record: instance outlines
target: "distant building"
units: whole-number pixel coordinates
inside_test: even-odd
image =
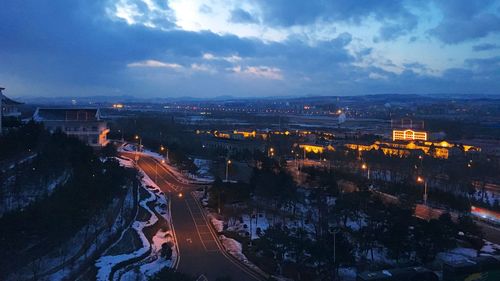
[[[299,148],[305,152],[309,153],[320,154],[324,153],[326,151],[333,151],[335,150],[333,146],[329,145],[324,146],[326,145],[312,144],[299,144]]]
[[[424,121],[415,121],[409,118],[403,118],[398,120],[391,120],[391,126],[393,130],[392,133],[392,141],[428,141],[428,136],[427,132],[423,131],[424,129]]]
[[[448,159],[449,157],[461,155],[465,153],[476,152],[482,151],[479,147],[468,145],[453,144],[445,141],[438,142],[422,141],[400,142],[385,142],[377,141],[372,144],[350,143],[345,145],[347,148],[360,151],[381,150],[385,155],[404,156],[408,156],[414,154],[421,154],[423,153],[436,158]]]
[[[265,151],[265,144],[263,141],[242,139],[233,139],[229,138],[208,136],[202,139],[202,143],[203,147],[208,149],[215,150],[225,150],[229,152],[236,152],[253,151],[257,150],[261,151]]]
[[[70,136],[74,136],[94,147],[99,147],[104,146],[108,143],[107,136],[109,130],[106,122],[101,119],[100,113],[100,109],[72,108],[38,108],[33,115],[33,119],[38,122],[43,122],[47,129],[52,132],[59,130]]]
[[[414,140],[427,141],[428,137],[427,136],[427,132],[416,131],[408,129],[406,130],[393,130],[393,135],[392,137],[393,141],[412,141]]]

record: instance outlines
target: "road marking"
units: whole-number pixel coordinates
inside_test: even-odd
[[[213,228],[209,226],[209,229],[212,235],[212,236],[215,240],[214,242],[219,249],[219,252],[227,259],[232,263],[250,276],[254,278],[256,280],[264,280],[262,277],[255,272],[250,269],[242,264],[239,263],[242,262],[238,260],[237,261],[235,257],[231,256],[226,252],[221,243],[218,239]],[[199,202],[195,201],[196,204],[198,208],[202,213],[204,211],[203,210]],[[206,215],[203,216],[203,217],[207,224],[209,223],[206,217]],[[190,194],[193,199],[194,197],[192,191]]]
[[[196,230],[199,236],[201,242],[205,250],[206,252],[207,250],[207,249],[203,240],[200,234],[197,226],[196,223],[194,223]],[[188,210],[193,220],[193,222],[195,222],[194,218],[188,203],[185,201],[186,203],[187,208],[188,206]]]
[[[193,209],[199,209],[205,222],[204,226],[208,226],[211,236],[215,239],[212,241],[205,241],[209,247],[213,247],[216,249],[208,249],[203,240],[199,231],[198,226],[195,222],[195,225],[201,242],[207,253],[208,252],[220,252],[227,259],[232,263],[250,276],[257,280],[263,280],[261,276],[251,270],[242,264],[233,257],[228,254],[222,247],[221,243],[218,239],[213,228],[209,226],[209,223],[207,219],[199,202],[195,200],[190,200],[194,202],[197,207]],[[159,165],[161,169],[171,176],[174,181],[179,183],[178,186],[184,186],[182,185],[190,186],[194,186],[193,184],[189,184],[183,183],[176,178],[170,171],[161,165]],[[178,191],[176,187],[174,186],[162,176],[158,174],[161,180],[169,187],[176,191]],[[189,200],[187,197],[185,201],[189,212],[194,222],[194,216],[190,205],[187,201]],[[179,265],[180,253],[175,266],[176,268]],[[147,165],[147,161],[142,161],[143,163],[151,169],[151,165]],[[157,164],[155,159],[149,159]],[[192,193],[191,193],[191,198],[195,199]],[[149,158],[143,157],[145,159]],[[152,168],[155,169],[155,167]]]
[[[176,192],[180,191],[179,190],[176,186],[170,183],[164,176],[159,173],[157,179],[161,179],[168,188],[172,189]],[[140,162],[149,168],[149,169],[154,170],[156,169],[153,165],[148,163],[147,161]],[[156,174],[153,172],[153,177],[152,179],[150,175],[148,175],[154,182],[153,178],[154,179]],[[159,184],[157,183],[156,183],[157,185]]]

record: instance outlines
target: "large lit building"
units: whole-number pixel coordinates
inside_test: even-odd
[[[392,135],[393,142],[394,141],[400,141],[398,140],[405,141],[415,141],[413,140],[422,141],[427,141],[428,137],[427,136],[427,132],[420,131],[416,131],[409,129],[405,130],[393,130]]]
[[[106,122],[101,119],[100,110],[98,109],[72,108],[38,108],[33,115],[33,119],[38,122],[43,122],[46,128],[52,132],[59,130],[68,135],[74,136],[94,147],[99,147],[104,146],[108,143],[107,136],[109,130]]]
[[[372,144],[363,144],[351,143],[345,145],[347,148],[360,151],[381,150],[385,155],[404,156],[408,156],[412,154],[424,153],[430,156],[437,158],[447,159],[451,156],[463,154],[463,153],[476,152],[481,150],[480,148],[475,146],[454,144],[444,141],[439,142],[423,141],[397,142],[385,142],[377,141]]]
[[[333,146],[329,145],[325,146],[317,144],[300,144],[299,147],[302,150],[308,153],[321,154],[325,152],[326,151],[333,151],[335,150]]]

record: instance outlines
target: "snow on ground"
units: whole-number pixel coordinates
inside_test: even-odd
[[[173,251],[171,260],[167,260],[161,257],[161,246],[165,243],[174,243],[171,231],[163,231],[160,229],[155,235],[152,239],[153,241],[151,251],[151,255],[141,264],[134,270],[130,270],[125,273],[121,276],[120,280],[142,280],[146,281],[148,277],[152,276],[161,270],[166,267],[172,267],[173,263],[177,258],[177,254],[176,251]]]
[[[216,218],[215,214],[209,213],[208,212],[207,217],[214,227],[217,232],[222,232],[224,227],[224,222],[221,220]]]
[[[500,196],[496,193],[489,190],[483,190],[477,189],[473,196],[476,201],[485,203],[491,206],[493,206],[495,202],[495,200],[500,201]]]
[[[196,158],[193,161],[196,166],[198,169],[195,176],[190,174],[190,177],[200,181],[212,182],[214,179],[210,171],[210,169],[212,162],[211,160]]]
[[[234,231],[240,233],[242,232],[249,233],[251,232],[251,239],[255,239],[259,238],[258,233],[258,228],[263,233],[270,225],[266,217],[263,213],[258,213],[252,217],[248,215],[242,215],[241,218],[243,220],[237,220],[233,225],[228,225],[227,230],[230,231]]]
[[[124,157],[116,157],[116,158],[121,166],[129,168],[133,168],[134,167],[134,163],[130,158]]]
[[[485,242],[485,244],[481,250],[482,253],[494,255],[499,255],[500,253],[500,245],[495,244],[491,242],[484,240]]]
[[[154,201],[156,197],[154,193],[148,191],[150,196],[143,200],[138,203],[143,208],[150,214],[150,218],[146,222],[136,221],[133,222],[132,227],[137,233],[142,243],[142,247],[134,252],[120,255],[112,256],[103,256],[98,259],[95,264],[98,269],[98,272],[96,278],[98,280],[109,280],[109,276],[115,266],[125,261],[135,258],[139,257],[145,254],[150,250],[151,246],[143,231],[144,227],[150,226],[157,222],[158,218],[154,214],[147,205],[150,202]],[[145,179],[143,179],[143,183],[146,184]]]
[[[476,257],[477,253],[474,249],[468,248],[458,247],[449,251],[440,253],[436,256],[436,260],[438,261],[447,262],[460,261],[465,260],[472,257]]]
[[[339,275],[341,278],[341,280],[348,281],[352,281],[356,280],[357,275],[357,271],[356,268],[350,267],[343,267],[339,268]]]
[[[254,264],[248,260],[246,256],[242,253],[242,244],[234,239],[223,236],[225,235],[220,235],[219,238],[227,252],[247,266],[257,271],[261,272],[263,271]]]
[[[133,252],[120,255],[108,256],[103,256],[97,260],[96,265],[98,268],[97,280],[108,280],[113,268],[119,264],[129,260],[143,256],[150,252],[148,256],[136,264],[134,264],[134,270],[129,270],[125,268],[120,271],[123,280],[141,280],[146,276],[150,276],[165,267],[171,267],[177,258],[177,250],[174,246],[171,260],[166,260],[160,257],[161,247],[162,244],[168,242],[175,244],[172,234],[169,230],[159,230],[153,238],[151,244],[143,232],[143,229],[156,223],[159,219],[153,211],[149,208],[148,203],[155,201],[154,210],[159,214],[171,225],[171,219],[170,214],[166,209],[168,203],[166,198],[161,193],[159,188],[144,171],[139,170],[142,176],[142,186],[149,194],[150,196],[140,201],[139,205],[149,213],[150,217],[147,222],[137,221],[133,222],[132,227],[136,232],[141,240],[142,244],[141,248]],[[119,159],[119,161],[125,165],[134,165],[130,159]],[[118,243],[121,239],[121,237],[114,243]],[[124,229],[122,236],[125,232]]]

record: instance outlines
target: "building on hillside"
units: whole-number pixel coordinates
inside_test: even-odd
[[[104,146],[108,143],[107,136],[109,130],[105,121],[101,119],[100,110],[93,108],[38,108],[33,115],[33,119],[38,122],[43,122],[47,129],[52,132],[59,130],[68,135],[77,137],[78,138],[89,145],[95,147],[100,147]]]
[[[449,157],[463,155],[464,153],[477,152],[482,150],[478,147],[467,145],[453,144],[445,141],[437,142],[426,141],[394,142],[387,142],[377,141],[372,144],[351,143],[345,144],[347,148],[360,151],[381,150],[387,155],[402,156],[409,156],[413,154],[419,154],[423,153],[436,158],[448,159]]]
[[[2,93],[1,93],[5,88],[0,87],[0,93],[2,101],[1,100],[2,117],[15,117],[17,118],[21,116],[21,112],[19,110],[19,106],[23,103],[15,101],[7,97]]]
[[[17,107],[23,103],[21,103],[13,100],[5,96],[2,91],[6,89],[2,87],[0,87],[0,134],[2,133],[3,127],[2,118],[8,117],[19,118],[21,115],[21,113]]]

